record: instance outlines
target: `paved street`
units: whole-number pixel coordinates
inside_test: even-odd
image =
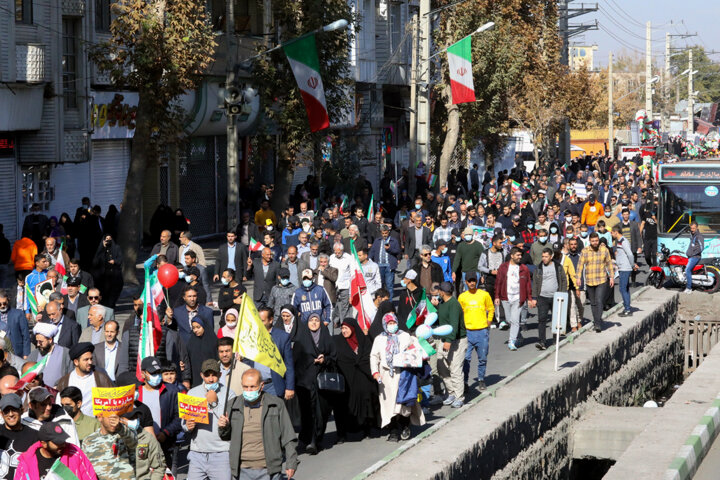
[[[397,449],[402,447],[403,443],[390,443],[385,440],[385,436],[360,440],[358,435],[349,435],[347,443],[335,446],[336,436],[334,423],[331,417],[323,443],[324,448],[316,457],[301,453],[300,458],[301,463],[295,477],[300,480],[346,479],[355,477]],[[526,330],[523,334],[524,342],[514,353],[507,349],[508,331],[492,330],[490,337],[490,346],[486,384],[492,386],[538,356],[539,352],[534,345],[537,340],[537,323],[535,310],[531,309]],[[417,434],[440,421],[453,410],[449,407],[434,408],[431,415],[426,418],[427,423],[424,427],[413,427],[413,435]],[[202,242],[206,250],[206,256],[209,264],[214,262],[216,242]],[[642,272],[638,277],[638,282],[644,283],[647,267],[643,265]],[[473,389],[467,394],[466,401],[473,399],[479,393]],[[185,468],[181,468],[179,478],[184,479]],[[252,284],[248,282],[244,285],[252,292]],[[589,304],[586,308],[586,320],[590,314]],[[476,368],[475,360],[471,370],[471,377]],[[214,297],[217,291],[217,285],[212,288]],[[616,288],[616,301],[621,300]],[[560,350],[560,365],[564,364]],[[186,468],[185,462],[181,461],[181,466]],[[123,304],[130,300],[125,298]],[[218,315],[215,322],[219,321]],[[612,327],[606,324],[606,328]],[[550,334],[548,327],[548,339]]]

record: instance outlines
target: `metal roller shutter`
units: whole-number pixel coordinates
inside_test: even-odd
[[[125,184],[130,162],[130,140],[108,140],[106,141],[92,141],[92,158],[90,168],[90,197],[93,205],[101,205],[103,217],[112,203],[119,209],[123,199]]]
[[[17,171],[15,158],[1,158],[0,163],[0,221],[4,226],[4,232],[6,237],[12,242],[18,238],[20,233],[18,230],[18,202]]]

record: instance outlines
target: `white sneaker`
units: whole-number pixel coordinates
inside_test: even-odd
[[[686,289],[685,288],[684,293],[688,294],[692,294],[693,292],[693,290],[691,289]]]

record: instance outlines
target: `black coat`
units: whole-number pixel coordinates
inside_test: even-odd
[[[235,259],[234,263],[236,272],[235,277],[239,283],[245,275],[248,251],[240,242],[235,242]],[[228,267],[228,244],[224,243],[218,247],[218,251],[215,268],[215,274],[221,276],[223,271]]]
[[[306,324],[299,325],[293,348],[293,356],[295,368],[296,386],[300,386],[309,390],[313,390],[317,389],[317,376],[322,371],[333,371],[336,367],[337,356],[334,342],[328,330],[321,325],[320,330],[320,338],[317,347],[314,342],[310,331]],[[315,364],[314,361],[320,354],[325,356],[323,364]]]
[[[383,316],[388,313],[393,312],[394,314],[395,310],[393,304],[391,300],[384,300],[379,306],[375,316],[371,325],[368,332],[368,337],[371,343],[375,338],[384,332],[382,321]]]
[[[348,342],[342,335],[333,336],[337,353],[337,361],[338,369],[345,379],[345,398],[347,407],[347,413],[356,420],[358,425],[364,425],[370,422],[374,423],[379,409],[377,384],[372,377],[369,359],[372,347],[372,343],[359,327],[355,319],[345,319],[342,324],[348,324],[354,331],[358,342],[357,353],[353,351]]]
[[[277,281],[277,277],[280,266],[279,262],[271,261],[268,267],[268,271],[266,275],[264,273],[262,259],[255,259],[253,262],[252,273],[254,284],[253,300],[257,303],[265,304],[269,299],[270,292]],[[250,273],[248,270],[248,276]]]

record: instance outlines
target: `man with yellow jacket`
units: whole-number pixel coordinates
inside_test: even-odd
[[[473,351],[477,351],[478,361],[478,388],[481,390],[485,388],[484,380],[486,369],[489,346],[489,328],[490,322],[494,317],[495,306],[489,294],[485,291],[477,288],[478,282],[477,273],[469,272],[465,279],[468,290],[464,292],[457,298],[462,308],[467,335],[467,347],[463,369],[465,385],[468,385],[469,370]]]

